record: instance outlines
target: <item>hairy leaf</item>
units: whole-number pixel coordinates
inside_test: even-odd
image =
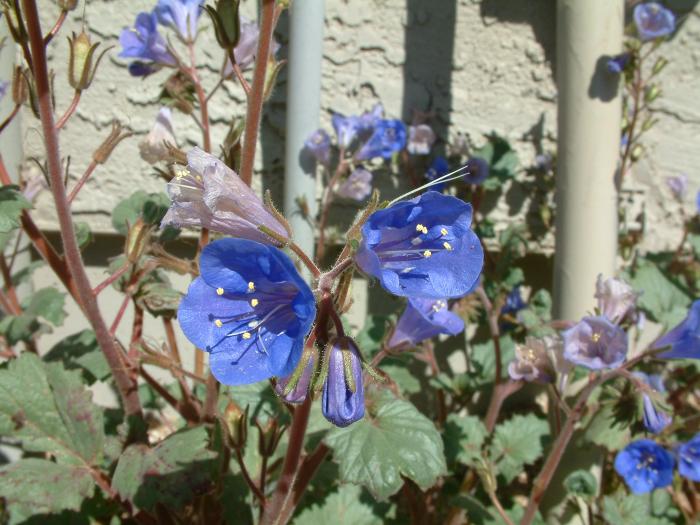
[[[445,451],[448,463],[459,462],[468,465],[475,465],[477,460],[481,457],[481,450],[488,433],[483,424],[478,417],[472,416],[459,416],[455,414],[450,414],[447,419],[443,436],[445,443]]]
[[[542,438],[549,433],[549,426],[547,422],[532,414],[527,415],[517,415],[496,427],[490,449],[490,458],[496,467],[496,471],[500,474],[509,482],[522,472],[525,465],[531,464],[541,457],[543,452]]]
[[[86,382],[91,384],[98,380],[105,380],[110,376],[111,370],[96,340],[94,332],[90,330],[86,330],[70,335],[59,342],[43,357],[46,362],[60,361],[66,369],[77,369],[81,371]]]
[[[7,185],[0,187],[0,233],[7,233],[19,227],[21,214],[23,210],[32,208],[31,203],[25,198],[19,190],[19,187],[14,185]]]
[[[361,488],[353,485],[341,485],[337,491],[332,493],[319,504],[314,505],[301,512],[297,518],[293,521],[293,525],[314,525],[330,523],[337,525],[379,525],[385,522],[380,517],[374,514],[371,506],[361,501]]]
[[[663,324],[667,327],[673,326],[682,320],[687,313],[691,298],[667,277],[661,271],[656,264],[644,261],[630,279],[632,285],[636,290],[643,292],[638,301],[638,305],[650,318]]]
[[[433,423],[419,412],[411,403],[397,398],[387,390],[376,393],[368,392],[368,412],[364,419],[345,428],[337,428],[329,432],[325,440],[329,447],[333,449],[335,460],[339,462],[340,477],[343,481],[365,485],[377,499],[385,499],[398,491],[403,484],[402,475],[411,479],[420,487],[425,489],[433,485],[438,477],[446,473],[446,467],[442,440]]]
[[[41,317],[56,326],[60,326],[65,319],[66,313],[64,309],[65,301],[65,294],[52,287],[47,287],[34,292],[25,307],[25,313],[34,316]]]

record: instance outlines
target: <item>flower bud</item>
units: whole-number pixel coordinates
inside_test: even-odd
[[[58,0],[57,3],[59,8],[63,11],[71,11],[75,9],[78,3],[78,0]]]
[[[655,75],[659,74],[666,66],[668,64],[668,60],[667,59],[663,57],[659,57],[656,61],[652,69],[652,74]]]
[[[361,356],[353,340],[344,336],[335,339],[329,344],[328,367],[328,375],[323,387],[322,400],[322,410],[324,417],[336,426],[345,427],[363,418],[365,410],[364,401],[364,392]]]
[[[294,372],[288,377],[278,379],[274,389],[279,396],[287,403],[296,404],[303,403],[306,399],[317,360],[316,350],[312,349],[306,349]]]
[[[129,229],[125,243],[125,254],[130,263],[136,263],[146,251],[150,234],[152,229],[152,226],[145,223],[140,217]]]
[[[273,455],[284,431],[284,426],[280,426],[275,418],[270,418],[264,425],[256,420],[255,424],[259,431],[258,450],[259,454],[264,457],[269,457]]]
[[[112,128],[108,136],[93,154],[93,160],[99,164],[103,164],[106,162],[116,146],[123,140],[133,135],[133,132],[123,127],[120,122],[114,120],[112,123]]]
[[[171,111],[169,107],[162,107],[159,111],[153,126],[150,131],[139,143],[139,151],[142,158],[150,164],[155,164],[160,161],[164,161],[170,159],[170,147],[177,144],[172,126]]]
[[[222,48],[228,50],[233,50],[238,43],[240,36],[239,0],[217,0],[215,7],[209,6],[204,6],[210,16],[214,26],[216,39]]]
[[[601,313],[611,321],[615,323],[620,323],[627,314],[635,308],[638,295],[629,284],[620,279],[610,278],[603,280],[602,274],[597,277],[595,297],[598,303],[598,308]]]
[[[29,88],[28,88],[27,81],[20,66],[16,66],[13,72],[12,83],[12,98],[15,105],[21,105],[27,100]]]
[[[78,35],[72,34],[72,38],[68,37],[70,49],[69,60],[69,84],[77,91],[81,91],[89,87],[93,79],[99,63],[106,52],[109,48],[105,49],[99,56],[93,65],[93,55],[101,43],[92,44],[88,35],[83,31]]]
[[[223,416],[223,421],[227,431],[229,443],[233,448],[240,449],[244,447],[247,439],[248,406],[245,410],[241,410],[240,407],[231,401],[225,408]]]
[[[656,85],[652,85],[645,91],[645,102],[650,103],[657,99],[662,94],[662,90]]]

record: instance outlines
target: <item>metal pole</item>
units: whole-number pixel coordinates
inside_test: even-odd
[[[314,168],[303,162],[302,151],[305,139],[319,127],[321,83],[321,71],[324,19],[324,0],[302,0],[293,2],[290,9],[290,26],[285,161],[284,206],[286,217],[290,220],[296,242],[309,254],[313,254],[314,240],[314,233],[300,206],[300,201],[304,201],[308,206],[308,213],[314,218],[317,209],[316,200],[316,180]]]
[[[623,0],[557,0],[558,142],[557,179],[556,246],[554,273],[554,305],[556,318],[576,320],[593,308],[596,275],[610,276],[614,273],[617,245],[617,193],[614,180],[620,149],[621,102],[617,78],[606,71],[606,58],[621,52],[623,36],[624,4]]]

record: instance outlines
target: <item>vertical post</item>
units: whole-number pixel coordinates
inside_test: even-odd
[[[576,320],[593,307],[594,284],[598,274],[609,276],[614,273],[617,244],[617,196],[615,178],[620,148],[621,100],[619,94],[618,79],[606,72],[606,58],[621,52],[624,20],[624,2],[620,0],[557,0],[558,142],[557,177],[556,247],[554,271],[554,305],[556,318]]]
[[[285,155],[284,209],[286,215],[290,220],[296,242],[307,254],[313,254],[314,242],[314,232],[300,209],[299,198],[307,203],[312,218],[317,212],[316,199],[316,185],[315,170],[303,162],[302,148],[306,139],[319,125],[324,15],[324,0],[305,0],[292,3],[290,10],[289,58]]]

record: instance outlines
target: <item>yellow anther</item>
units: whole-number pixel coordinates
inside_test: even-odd
[[[216,289],[216,294],[220,296],[224,294],[224,289],[220,287]]]
[[[594,332],[591,337],[593,341],[597,343],[601,338],[601,333],[597,332]]]
[[[216,319],[214,322],[215,325],[219,328],[221,328],[223,325],[222,321],[220,319]]]
[[[430,250],[426,250],[423,252],[423,256],[426,258],[427,258],[431,257],[432,253]]]
[[[255,290],[255,285],[252,281],[248,283],[248,290],[252,292],[253,291]]]
[[[449,251],[451,251],[453,249],[450,243],[446,241],[443,244],[444,248]]]
[[[251,300],[250,303],[252,307],[256,307],[259,303],[259,300],[256,298],[255,298]]]
[[[421,224],[417,224],[416,227],[416,231],[417,231],[421,232],[424,226]]]
[[[442,235],[446,235],[448,234],[448,230],[446,228],[442,228],[440,231]]]
[[[185,168],[178,168],[176,172],[175,176],[178,180],[186,177],[189,175],[189,171]]]
[[[255,320],[248,322],[248,326],[253,329],[257,327],[259,323]]]
[[[248,332],[244,332],[242,335],[243,339],[247,340],[251,338],[251,334]]]
[[[202,179],[201,175],[196,175],[195,178],[196,180],[201,182],[202,180]]]

